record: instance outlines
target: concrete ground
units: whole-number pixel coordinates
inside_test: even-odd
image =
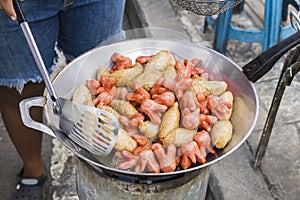
[[[209,183],[210,197],[219,200],[237,200],[241,199],[250,200],[280,199],[293,200],[299,199],[300,191],[300,161],[298,153],[300,149],[300,78],[298,73],[290,86],[286,88],[276,119],[265,157],[257,170],[253,168],[252,163],[267,116],[279,76],[281,67],[284,61],[283,57],[270,72],[254,84],[260,101],[259,117],[254,130],[245,143],[228,157],[213,165]],[[139,27],[160,27],[172,29],[184,35],[192,42],[212,48],[213,32],[210,28],[204,35],[200,30],[205,18],[184,10],[176,5],[172,0],[158,1],[128,0],[124,20],[124,30]],[[78,199],[76,191],[74,160],[71,153],[57,141],[45,135],[44,140],[44,154],[50,177],[46,193],[48,199]],[[0,199],[9,199],[15,183],[15,174],[21,169],[21,162],[7,134],[3,123],[0,119]],[[241,66],[247,63],[261,53],[261,48],[259,44],[252,44],[235,41],[230,41],[227,50],[227,56]],[[256,26],[258,22],[252,15],[250,6],[246,3],[244,12],[233,17],[233,21],[243,27],[252,28]]]

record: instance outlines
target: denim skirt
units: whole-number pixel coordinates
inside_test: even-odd
[[[20,2],[23,11],[41,54],[49,73],[51,73],[57,59],[56,47],[61,50],[67,59],[71,60],[83,53],[95,47],[107,39],[122,32],[122,21],[124,12],[125,0],[25,0]],[[0,10],[0,86],[13,87],[20,91],[27,82],[41,82],[42,78],[20,27],[17,21],[12,21],[3,10]]]

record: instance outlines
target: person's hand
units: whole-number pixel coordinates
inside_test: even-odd
[[[14,9],[13,6],[12,0],[0,0],[0,10],[2,10],[3,9],[12,20],[16,20],[16,14]]]

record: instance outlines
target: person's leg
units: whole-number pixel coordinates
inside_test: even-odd
[[[20,116],[19,107],[19,102],[23,99],[28,98],[34,96],[42,96],[44,88],[44,84],[39,84],[27,83],[24,88],[21,95],[16,89],[2,86],[0,88],[0,92],[1,96],[0,101],[0,108],[3,120],[10,137],[14,144],[20,156],[24,163],[24,172],[23,176],[24,178],[28,177],[35,178],[39,177],[45,174],[43,161],[41,151],[42,133],[39,132],[25,126],[22,121]],[[37,121],[42,121],[42,112],[41,108],[32,108],[31,112],[31,116]]]
[[[21,120],[19,110],[19,104],[20,100],[26,98],[34,96],[42,96],[44,87],[43,84],[37,84],[43,80],[36,65],[23,33],[17,21],[12,21],[3,10],[0,10],[0,100],[0,107],[3,119],[7,130],[24,164],[24,170],[22,176],[31,178],[38,177],[44,174],[44,166],[41,154],[41,149],[42,133],[24,126]],[[42,0],[38,1],[22,1],[20,4],[28,21],[29,25],[45,63],[49,72],[53,65],[53,61],[56,55],[54,49],[58,33],[58,19],[57,14],[63,5],[62,1],[51,2],[47,0]],[[41,109],[33,108],[33,114],[36,119],[41,120],[42,114]]]

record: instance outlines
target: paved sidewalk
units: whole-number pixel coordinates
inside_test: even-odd
[[[284,60],[282,58],[270,72],[254,84],[260,101],[260,107],[258,121],[253,132],[245,143],[237,150],[228,157],[213,165],[209,185],[213,197],[217,200],[269,200],[279,199],[294,200],[299,199],[300,191],[300,159],[299,155],[300,145],[300,77],[298,73],[290,87],[287,87],[278,112],[266,154],[259,169],[254,169],[251,164],[264,126],[280,72],[281,65]],[[173,29],[185,35],[191,41],[208,47],[212,46],[213,31],[209,30],[205,34],[199,31],[205,19],[180,8],[171,0],[156,1],[134,0],[127,0],[126,15],[124,23],[125,29],[140,27],[160,27]],[[47,199],[78,199],[76,194],[74,161],[71,153],[55,140],[45,134],[44,141],[44,153],[51,178],[47,192]],[[7,135],[2,121],[0,120],[0,189],[1,199],[8,199],[15,183],[13,178],[21,166],[21,162]],[[241,66],[257,56],[261,51],[260,45],[230,41],[227,56]],[[246,7],[244,13],[234,16],[235,22],[252,28],[255,24],[250,16]]]

